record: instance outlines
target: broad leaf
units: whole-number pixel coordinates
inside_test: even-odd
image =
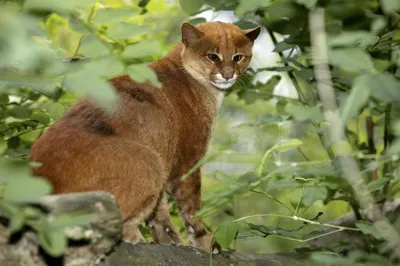
[[[390,74],[386,72],[382,73],[375,74],[370,77],[371,81],[370,85],[372,89],[371,94],[378,99],[389,102],[396,102],[400,101],[400,82],[397,78]]]
[[[103,8],[98,10],[93,20],[91,20],[95,23],[102,24],[110,24],[120,22],[126,19],[135,15],[139,14],[140,10],[141,9],[131,6],[124,6],[126,7],[118,8]]]
[[[323,120],[323,116],[319,107],[318,106],[310,107],[298,104],[292,104],[290,103],[285,106],[285,111],[289,114],[293,116],[295,120],[301,121],[304,120],[312,120],[319,121]]]
[[[295,0],[295,2],[298,2],[296,3],[301,4],[305,6],[310,9],[314,7],[317,4],[318,0]]]
[[[47,226],[46,226],[41,230],[40,230],[38,235],[39,237],[39,243],[44,250],[50,255],[54,257],[58,257],[64,254],[64,252],[67,246],[67,239],[64,233],[64,229],[53,229]]]
[[[328,39],[328,44],[332,47],[352,47],[357,46],[364,47],[375,44],[379,39],[378,37],[366,31],[345,31],[347,32],[342,32],[341,34],[334,36],[330,36]]]
[[[159,88],[163,85],[159,82],[159,81],[156,73],[150,68],[145,64],[137,64],[135,65],[130,65],[127,69],[127,71],[130,77],[134,80],[140,83],[142,83],[148,81],[153,85]]]
[[[4,187],[3,196],[4,199],[9,201],[16,202],[24,203],[29,202],[36,202],[42,197],[46,195],[50,194],[52,188],[49,182],[45,179],[37,177],[32,177],[28,178],[16,178],[8,181]]]
[[[271,0],[248,0],[244,1],[240,1],[238,6],[236,7],[235,12],[236,15],[242,15],[248,12],[250,12],[254,11],[263,6],[265,6],[272,2]]]
[[[371,235],[377,239],[382,239],[382,235],[381,234],[374,225],[368,222],[364,221],[360,221],[355,224],[364,234]]]
[[[113,39],[119,40],[120,39],[126,39],[138,36],[145,33],[149,31],[151,29],[147,26],[134,24],[130,23],[123,22],[116,24],[115,24],[110,27],[107,31],[107,36]]]
[[[369,98],[371,90],[371,82],[369,74],[363,74],[354,79],[353,86],[349,95],[346,99],[344,103],[340,107],[340,112],[342,125],[345,126],[350,119],[357,116],[362,107],[366,104]]]
[[[185,12],[189,15],[192,15],[197,13],[200,9],[203,6],[204,2],[203,0],[179,0],[180,5]]]
[[[138,58],[148,56],[155,54],[159,54],[161,51],[161,46],[159,42],[154,40],[145,40],[128,46],[127,46],[122,54],[123,57],[128,58]]]
[[[226,222],[222,224],[221,224],[216,231],[214,237],[219,244],[224,248],[229,248],[230,245],[235,238],[237,234],[240,227],[241,226],[237,224],[232,222]]]
[[[62,117],[66,110],[64,106],[62,104],[58,103],[54,103],[48,108],[48,112],[50,116],[53,120],[57,120]]]
[[[373,63],[371,58],[366,52],[359,48],[345,48],[341,49],[330,49],[328,55],[330,63],[335,66],[345,69],[356,71],[362,71],[371,70],[373,67]]]

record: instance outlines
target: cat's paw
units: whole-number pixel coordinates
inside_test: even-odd
[[[199,249],[207,252],[211,252],[215,254],[220,253],[221,251],[221,247],[218,242],[213,239],[214,234],[210,233],[211,234],[206,234],[202,236],[195,238],[191,241],[193,246]]]

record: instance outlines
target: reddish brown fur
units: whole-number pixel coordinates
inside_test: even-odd
[[[107,115],[86,100],[79,101],[40,138],[32,145],[31,160],[42,162],[42,166],[33,170],[35,174],[49,178],[54,187],[54,193],[62,193],[101,190],[113,193],[119,203],[125,221],[124,236],[135,242],[142,240],[136,224],[146,217],[156,242],[167,243],[182,243],[171,223],[163,190],[167,189],[173,194],[188,228],[193,238],[193,245],[206,250],[210,248],[210,239],[200,221],[193,218],[194,213],[200,208],[200,170],[183,182],[179,178],[195,165],[205,154],[217,113],[221,92],[209,82],[216,73],[224,71],[227,67],[238,74],[242,73],[250,61],[252,44],[260,29],[244,32],[232,24],[220,23],[206,23],[195,28],[189,24],[184,24],[182,28],[183,42],[164,58],[150,65],[156,72],[163,85],[163,89],[158,89],[148,84],[138,84],[125,75],[110,80],[121,97],[121,109],[117,114]],[[239,51],[245,57],[241,62],[235,63],[231,60],[215,63],[206,58],[208,53],[219,53],[228,58]]]

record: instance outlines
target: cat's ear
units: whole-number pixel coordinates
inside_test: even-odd
[[[253,43],[256,40],[259,35],[261,31],[261,27],[260,26],[252,29],[245,30],[243,31],[247,38],[251,40]]]
[[[182,38],[182,42],[187,46],[188,46],[194,43],[204,36],[205,35],[194,26],[187,22],[184,22],[181,27]]]

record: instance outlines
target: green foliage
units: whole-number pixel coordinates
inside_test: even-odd
[[[147,66],[149,62],[161,56],[163,47],[154,34],[152,23],[144,22],[147,16],[142,13],[146,4],[125,6],[118,1],[110,1],[101,5],[93,0],[74,1],[27,0],[25,1],[4,1],[0,3],[0,16],[3,20],[0,24],[0,55],[0,155],[0,215],[10,219],[9,230],[13,233],[27,226],[37,231],[40,244],[46,252],[55,257],[62,255],[67,245],[67,240],[64,234],[65,227],[77,225],[86,225],[91,221],[89,216],[68,214],[49,220],[44,212],[33,205],[39,202],[40,198],[51,193],[51,186],[45,178],[31,176],[31,167],[38,167],[36,163],[28,164],[27,160],[32,143],[51,125],[62,116],[80,96],[91,97],[104,111],[111,111],[118,107],[118,97],[107,79],[124,74],[129,74],[131,78],[139,82],[148,82],[157,87],[162,87],[155,73]]]
[[[329,227],[337,231],[348,230],[362,232],[368,241],[369,253],[362,251],[342,252],[347,248],[344,242],[339,249],[334,242],[331,249],[314,252],[310,258],[327,265],[390,265],[397,262],[396,249],[379,230],[388,224],[371,223],[362,215],[355,228],[336,227],[325,222],[334,211],[330,206],[341,201],[360,214],[360,205],[337,160],[343,152],[330,142],[330,134],[316,86],[310,41],[309,14],[316,6],[325,8],[328,57],[332,78],[336,101],[339,106],[341,125],[337,130],[344,133],[350,145],[345,147],[347,153],[357,159],[367,191],[379,203],[395,199],[400,193],[399,165],[400,141],[399,101],[400,75],[400,40],[399,3],[394,0],[243,0],[239,1],[217,0],[176,1],[182,10],[161,0],[133,1],[129,6],[118,0],[110,0],[99,2],[89,0],[77,1],[28,0],[24,1],[5,1],[0,4],[0,109],[0,197],[0,214],[10,219],[9,230],[15,233],[27,225],[38,232],[40,245],[52,256],[62,255],[67,243],[64,233],[64,227],[87,224],[90,220],[87,216],[63,215],[49,221],[41,211],[32,204],[51,191],[49,184],[41,177],[32,177],[26,160],[32,143],[69,108],[81,96],[90,97],[104,110],[111,111],[118,107],[118,98],[107,79],[126,73],[134,80],[161,87],[156,75],[147,65],[162,56],[180,39],[179,25],[191,15],[206,9],[221,10],[232,10],[240,19],[236,24],[244,29],[260,25],[268,29],[280,59],[279,65],[249,70],[228,96],[237,100],[225,109],[245,111],[247,120],[230,131],[242,130],[257,140],[256,151],[252,155],[253,169],[244,174],[233,175],[218,170],[213,181],[217,184],[204,195],[202,208],[197,215],[210,218],[215,212],[229,220],[210,225],[215,229],[215,238],[224,248],[234,248],[242,241],[251,246],[250,239],[273,236],[297,243],[305,242],[324,236],[322,228]],[[258,197],[250,206],[261,205],[260,209],[265,210],[274,204],[279,213],[252,215],[232,220],[245,215],[235,209],[237,202],[252,197]],[[215,135],[224,143],[197,164],[196,169],[227,154],[233,157],[235,147],[225,134]],[[275,95],[274,90],[282,81],[282,75],[288,75],[297,89],[298,98],[289,98]],[[252,82],[255,75],[264,71],[276,71],[266,84]],[[389,218],[400,235],[398,214]],[[191,19],[194,24],[202,22],[201,18]],[[244,157],[237,156],[236,162],[242,162]],[[253,209],[246,206],[246,215]],[[62,60],[72,56],[76,59]]]
[[[268,201],[272,200],[280,206],[283,214],[250,215],[237,220],[246,223],[249,227],[241,227],[235,239],[243,239],[273,235],[299,242],[321,237],[320,227],[327,226],[299,217],[313,215],[306,211],[317,211],[321,203],[331,204],[335,201],[345,201],[358,215],[361,211],[353,190],[343,173],[337,157],[347,154],[354,157],[361,169],[362,179],[367,185],[364,193],[370,193],[378,204],[399,197],[399,172],[400,132],[395,129],[399,122],[398,108],[400,83],[399,59],[400,51],[400,10],[399,1],[385,0],[324,1],[319,0],[231,1],[221,0],[215,2],[203,1],[217,10],[224,9],[233,10],[240,19],[239,25],[257,24],[266,26],[275,44],[275,52],[279,53],[281,65],[251,70],[233,91],[244,104],[253,105],[261,101],[278,100],[273,114],[261,114],[256,121],[245,123],[240,127],[255,128],[266,135],[273,126],[279,129],[279,134],[287,134],[277,138],[265,148],[253,171],[243,175],[229,175],[219,171],[214,174],[221,187],[204,196],[203,206],[198,215],[205,217],[222,208],[229,210],[236,217],[242,215],[235,211],[240,202],[256,194]],[[309,14],[315,7],[323,7],[325,12],[328,58],[336,100],[339,107],[341,128],[334,129],[343,133],[350,145],[343,143],[332,145],[330,138],[329,125],[325,120],[322,107],[316,86],[312,59],[313,51],[310,42]],[[343,228],[339,230],[356,230],[365,234],[373,251],[369,254],[357,251],[346,254],[333,248],[325,253],[317,252],[311,257],[316,261],[329,265],[373,265],[380,260],[388,265],[397,262],[400,255],[390,240],[400,244],[400,227],[395,226],[396,230],[391,237],[382,235],[382,228],[389,228],[387,224],[369,223],[362,214],[361,220],[356,223],[357,228]],[[297,91],[299,98],[295,99],[275,96],[273,92],[280,79],[272,78],[265,84],[249,82],[254,75],[263,71],[287,72]],[[225,240],[217,230],[217,238],[223,242],[225,247],[230,247],[230,238],[237,233],[224,222]],[[281,221],[289,218],[296,219],[319,227],[305,230]],[[290,125],[294,132],[290,134],[283,130],[284,125]],[[287,149],[281,150],[276,147],[283,143],[288,143]],[[281,39],[271,32],[285,35]],[[269,217],[269,222],[260,219],[260,217]],[[248,223],[247,219],[256,219],[254,223]],[[268,225],[272,220],[280,225]],[[280,195],[288,195],[283,200]]]

